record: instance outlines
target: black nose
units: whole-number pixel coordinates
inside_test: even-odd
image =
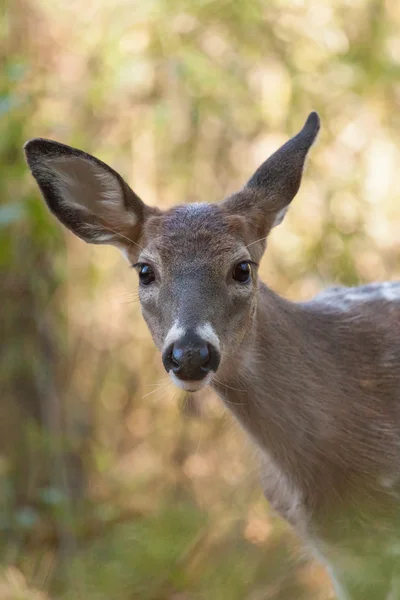
[[[219,352],[214,346],[203,340],[195,334],[188,333],[179,340],[170,345],[165,351],[163,355],[163,364],[168,373],[171,369],[181,380],[201,380],[211,371],[216,371],[218,367],[220,360]]]

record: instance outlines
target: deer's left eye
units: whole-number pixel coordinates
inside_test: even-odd
[[[239,263],[234,267],[233,271],[232,276],[234,280],[240,283],[248,283],[251,279],[251,266],[249,262],[245,261]]]

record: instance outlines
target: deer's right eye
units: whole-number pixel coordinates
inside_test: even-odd
[[[150,265],[146,264],[141,264],[139,267],[139,276],[140,284],[146,286],[147,286],[154,282],[155,278],[155,274],[154,271]]]

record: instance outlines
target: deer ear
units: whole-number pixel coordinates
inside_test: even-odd
[[[262,164],[256,171],[241,191],[224,201],[223,206],[229,213],[240,214],[249,221],[258,236],[267,235],[271,228],[277,225],[282,221],[290,203],[297,193],[300,186],[305,160],[308,152],[316,138],[320,127],[320,120],[317,112],[312,112],[308,117],[301,131],[287,142]]]
[[[24,147],[27,162],[50,210],[65,226],[85,241],[96,244],[113,244],[119,247],[126,247],[135,242],[140,235],[141,225],[146,215],[150,210],[129,187],[118,173],[101,161],[84,152],[53,141],[37,138],[26,143]]]

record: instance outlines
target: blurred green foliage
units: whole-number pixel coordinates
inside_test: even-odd
[[[103,0],[93,3],[34,0],[0,0],[0,270],[1,274],[0,537],[1,564],[0,593],[2,600],[32,599],[254,600],[329,597],[330,587],[322,568],[311,562],[288,527],[270,512],[258,489],[256,454],[211,396],[184,398],[168,384],[138,309],[134,276],[113,249],[88,247],[61,229],[46,209],[24,163],[22,146],[31,136],[49,137],[87,150],[118,168],[145,201],[163,206],[188,201],[219,199],[237,189],[272,150],[299,128],[310,110],[319,110],[324,125],[319,142],[313,150],[302,189],[283,225],[273,233],[263,265],[263,277],[274,289],[293,299],[305,299],[332,281],[347,284],[400,277],[399,135],[400,7],[397,0],[257,0],[147,1]]]

